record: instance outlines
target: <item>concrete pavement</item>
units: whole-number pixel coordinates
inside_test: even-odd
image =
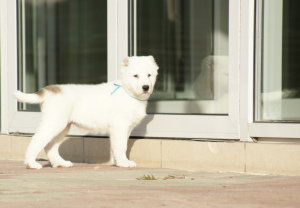
[[[183,207],[252,207],[300,207],[300,177],[292,176],[252,175],[243,173],[221,172],[191,172],[167,169],[139,168],[120,168],[113,166],[97,164],[89,164],[75,163],[73,168],[52,168],[47,161],[42,161],[43,169],[39,170],[33,170],[25,169],[22,161],[0,160],[0,207],[20,208],[33,207],[70,207],[74,208],[85,207]],[[153,178],[157,180],[146,180]]]

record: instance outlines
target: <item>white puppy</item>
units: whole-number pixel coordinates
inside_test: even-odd
[[[35,160],[39,152],[44,148],[53,167],[71,167],[73,164],[69,161],[65,161],[59,154],[59,146],[64,140],[65,135],[68,133],[71,125],[75,125],[80,128],[84,129],[96,134],[109,134],[111,146],[111,162],[116,165],[122,167],[135,167],[136,165],[133,161],[129,161],[126,155],[127,145],[128,139],[133,128],[145,117],[146,113],[147,100],[152,93],[156,79],[158,67],[152,55],[145,57],[130,57],[125,59],[121,71],[121,80],[113,82],[96,85],[50,85],[33,94],[26,94],[19,91],[15,92],[14,94],[18,101],[28,103],[41,103],[42,120],[37,132],[33,137],[27,150],[25,157],[25,164],[27,168],[32,168],[39,169],[43,167]]]

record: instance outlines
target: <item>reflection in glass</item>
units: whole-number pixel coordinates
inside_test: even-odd
[[[258,19],[257,24],[257,61],[257,77],[256,110],[256,121],[293,121],[300,120],[300,84],[299,80],[300,74],[300,49],[300,26],[299,28],[300,15],[298,9],[300,5],[300,1],[296,0],[259,0],[257,6]]]
[[[61,1],[53,0],[18,0],[18,24],[19,34],[18,38],[19,56],[19,89],[28,93],[36,92],[41,88],[50,84],[66,84],[70,83],[81,84],[93,84],[107,81],[107,16],[107,11],[106,1],[98,0],[90,0],[86,1],[80,0],[65,0]],[[20,105],[19,110],[38,110],[38,106],[25,104],[27,105]]]
[[[156,91],[153,95],[148,105],[148,113],[172,113],[195,114],[228,114],[228,9],[228,0],[137,0],[136,11],[136,32],[133,42],[136,43],[134,54],[139,55],[153,55],[155,58],[160,68],[156,87]]]

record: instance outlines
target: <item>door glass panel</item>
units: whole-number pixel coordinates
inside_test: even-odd
[[[257,39],[257,78],[256,109],[256,121],[272,121],[276,122],[285,121],[300,121],[300,83],[299,79],[300,75],[300,50],[300,28],[299,26],[300,16],[298,9],[300,6],[300,0],[259,0],[257,6],[258,6]]]
[[[228,20],[229,0],[168,0],[164,1],[158,0],[136,0],[136,9],[132,24],[133,32],[131,53],[137,55],[153,55],[160,67],[154,94],[152,95],[148,105],[148,113],[193,114],[228,114]]]
[[[19,89],[28,93],[32,93],[47,85],[54,84],[93,84],[107,81],[107,1],[99,0],[65,0],[61,1],[53,0],[18,0],[18,23],[19,79]],[[19,110],[37,111],[40,108],[36,105],[20,104]]]

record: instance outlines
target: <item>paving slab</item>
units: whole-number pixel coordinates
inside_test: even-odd
[[[73,168],[52,168],[47,161],[42,161],[43,168],[39,170],[26,169],[21,161],[0,160],[0,207],[15,208],[37,207],[41,208],[46,207],[79,207],[169,207],[267,207],[300,207],[300,177],[295,176],[253,175],[241,173],[223,172],[192,172],[168,169],[138,168],[120,168],[113,166],[98,164],[91,164],[75,163]]]

